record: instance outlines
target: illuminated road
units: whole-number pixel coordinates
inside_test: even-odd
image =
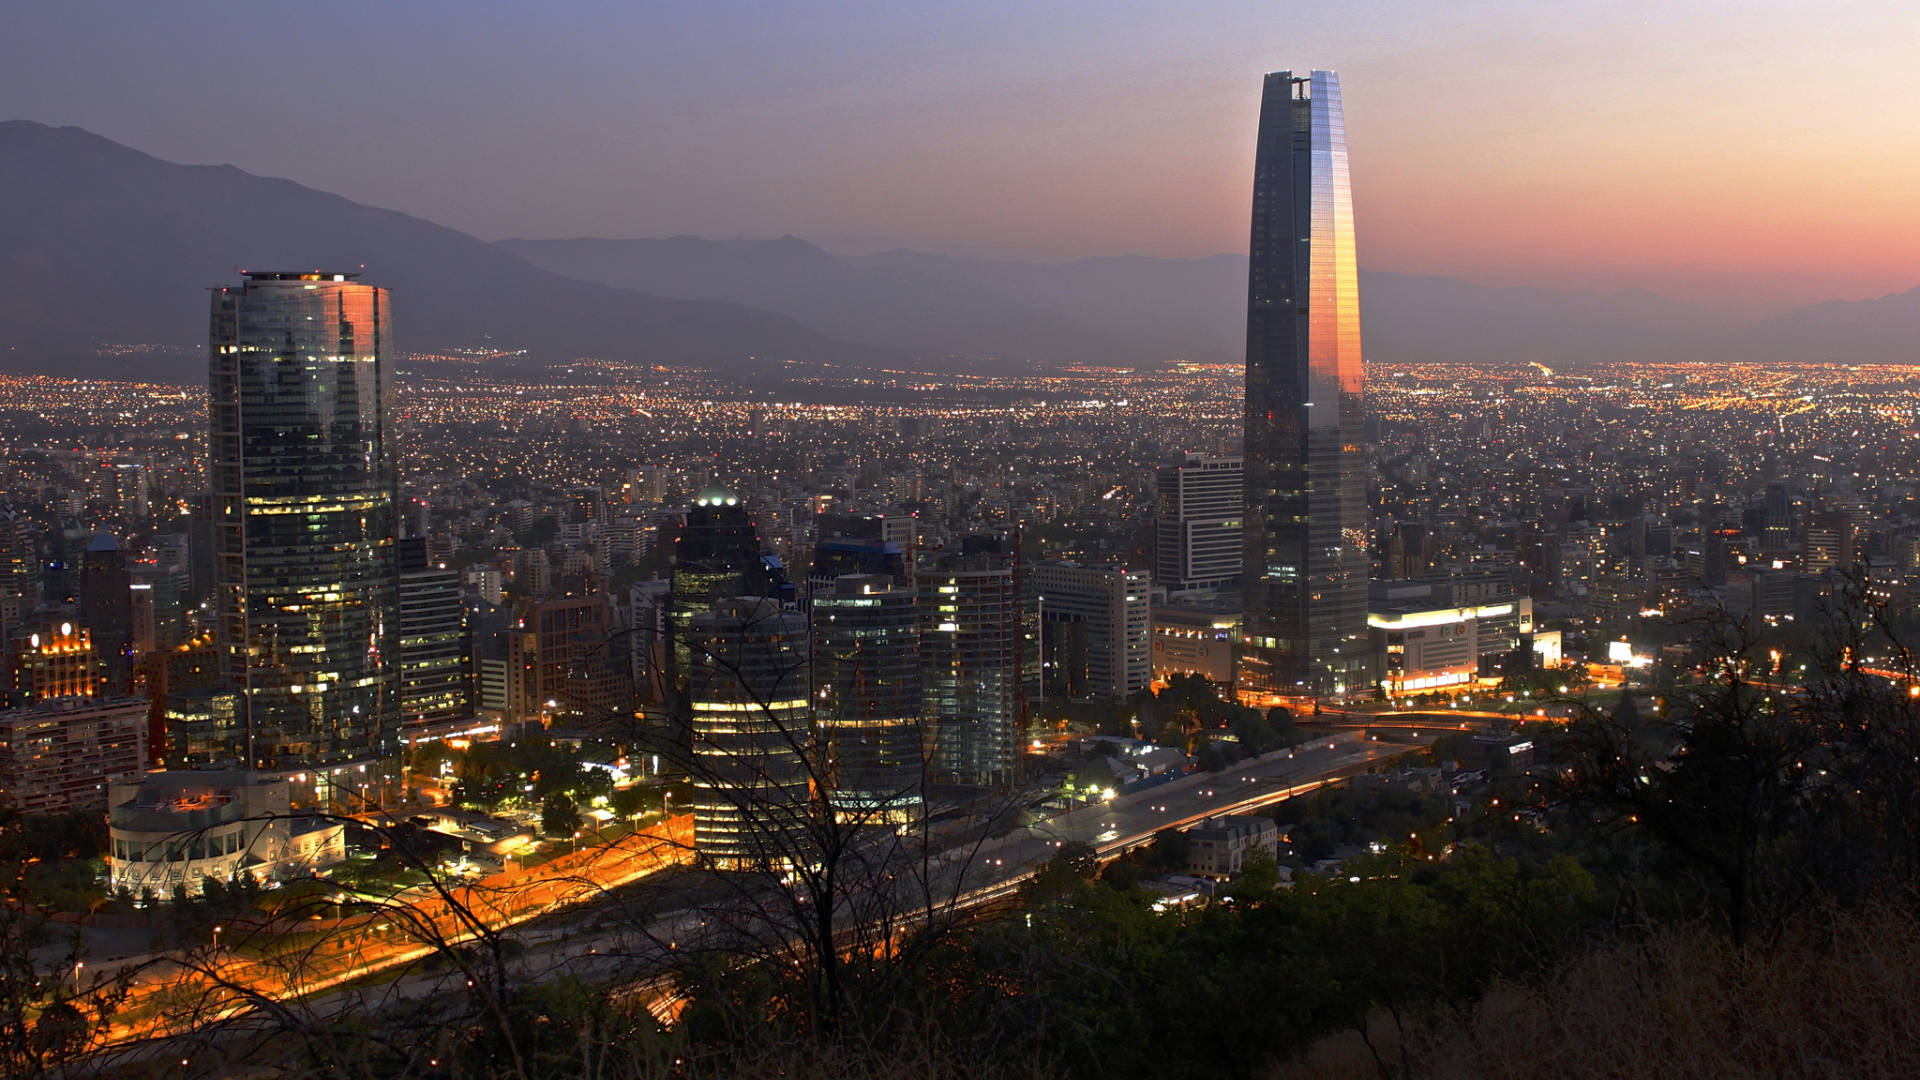
[[[1345,730],[1211,774],[1196,774],[1012,830],[1001,837],[956,846],[927,860],[925,883],[938,911],[951,913],[1008,899],[1066,842],[1085,842],[1106,859],[1147,843],[1161,828],[1188,828],[1215,815],[1252,812],[1336,782],[1410,749],[1406,743],[1371,742],[1358,730]],[[184,1034],[213,1022],[259,1012],[259,998],[284,1001],[305,996],[310,1016],[348,1015],[367,1004],[368,994],[347,987],[370,975],[414,964],[443,949],[478,937],[480,931],[455,914],[446,899],[430,898],[380,916],[358,933],[330,934],[294,961],[241,959],[222,968],[219,981],[187,969],[140,982],[112,1029],[109,1045]],[[726,925],[703,910],[676,911],[640,925],[588,930],[586,914],[516,935],[524,951],[510,962],[513,978],[536,980],[564,970],[583,979],[624,981],[644,998],[664,995],[669,980],[641,974],[665,970],[672,948],[725,947],[725,934],[756,934],[760,942],[783,939],[781,904],[769,902],[759,928]],[[654,830],[546,863],[522,875],[507,874],[455,890],[453,900],[479,913],[490,930],[504,929],[604,897],[608,891],[669,866],[691,861],[692,819],[684,815]],[[425,997],[462,987],[459,971],[428,972],[415,966],[376,994],[384,1002]],[[890,908],[909,922],[930,914],[924,900]]]
[[[306,946],[270,958],[230,957],[219,969],[217,978],[185,966],[151,970],[136,980],[105,1039],[106,1046],[180,1033],[253,1009],[263,1002],[303,997],[423,959],[436,952],[594,898],[667,867],[692,861],[692,816],[683,815],[643,831],[552,860],[523,872],[509,872],[352,920],[347,928],[328,929]]]
[[[1366,770],[1379,760],[1409,752],[1409,744],[1368,741],[1359,730],[1346,729],[1319,736],[1299,746],[1233,765],[1219,773],[1198,773],[1105,803],[1088,806],[1014,832],[981,848],[980,858],[1001,861],[994,866],[1015,884],[1024,880],[1064,842],[1088,843],[1104,858],[1111,858],[1150,841],[1163,828],[1186,829],[1216,815],[1253,812]],[[982,886],[1003,884],[990,880]]]

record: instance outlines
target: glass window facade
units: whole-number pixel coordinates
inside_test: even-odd
[[[812,745],[806,617],[765,598],[741,597],[717,601],[712,609],[692,616],[685,627],[691,660],[689,680],[693,766],[690,770],[696,851],[719,869],[765,870],[810,865],[819,860],[811,828],[811,775],[807,764]]]
[[[928,774],[929,731],[922,721],[920,630],[915,592],[895,585],[889,575],[848,575],[836,578],[831,591],[812,600],[811,667],[816,738],[833,808],[846,821],[911,821],[921,817]]]
[[[1251,233],[1244,442],[1246,507],[1243,570],[1245,605],[1237,680],[1243,693],[1255,698],[1308,697],[1340,699],[1372,690],[1366,620],[1367,554],[1367,480],[1363,436],[1362,357],[1350,179],[1338,76],[1317,70],[1304,78],[1282,71],[1266,76],[1257,145]]]
[[[252,273],[241,286],[216,289],[212,295],[209,411],[217,599],[225,678],[240,695],[242,721],[222,758],[254,768],[280,771],[395,759],[399,724],[395,461],[389,438],[391,361],[388,293],[342,274]]]

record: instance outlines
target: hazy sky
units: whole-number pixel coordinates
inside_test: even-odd
[[[1873,295],[1920,286],[1920,3],[1909,0],[1763,2],[1440,0],[1133,4],[1115,0],[832,3],[478,2],[89,2],[11,3],[0,38],[0,115],[81,126],[173,162],[229,163],[419,215],[482,236],[801,235],[842,252],[899,246],[1047,260],[1116,253],[1186,256],[1245,250],[1252,148],[1261,73],[1282,68],[1334,67],[1343,75],[1362,265],[1504,283],[1652,290],[1726,302],[1786,303]]]

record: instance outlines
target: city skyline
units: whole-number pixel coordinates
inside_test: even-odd
[[[427,217],[490,239],[512,236],[804,235],[836,251],[905,247],[1051,261],[1118,253],[1190,257],[1245,250],[1237,218],[1246,194],[1247,72],[1308,55],[1344,70],[1365,89],[1348,104],[1370,118],[1360,151],[1379,166],[1354,192],[1370,230],[1364,266],[1498,283],[1610,291],[1630,287],[1733,306],[1875,296],[1920,285],[1920,215],[1903,196],[1920,139],[1907,138],[1920,83],[1900,51],[1920,16],[1900,4],[1746,5],[1724,20],[1708,5],[1535,5],[1489,0],[1446,10],[1363,3],[1302,20],[1249,4],[1219,4],[1173,18],[1149,6],[1098,19],[1081,6],[827,16],[805,5],[697,12],[576,4],[536,21],[511,10],[463,12],[454,33],[431,7],[241,19],[120,4],[22,11],[0,77],[0,92],[18,117],[85,127],[170,160],[233,164]],[[364,62],[382,78],[341,81],[321,107],[260,67],[328,56],[348,24],[374,45]],[[216,105],[240,111],[226,126],[182,121]],[[112,43],[93,35],[98,15],[123,27]],[[1790,68],[1820,71],[1818,79],[1778,77]]]
[[[813,5],[422,5],[172,11],[90,0],[26,14],[0,53],[0,92],[64,126],[0,118],[0,609],[0,1073],[795,1080],[1556,1075],[1920,1075],[1910,957],[1920,940],[1920,284],[1868,303],[1817,299],[1920,273],[1919,141],[1874,107],[1920,97],[1903,36],[1920,15],[1877,0],[1826,10],[1724,0],[1298,4]],[[113,139],[242,157],[245,167],[176,165]]]

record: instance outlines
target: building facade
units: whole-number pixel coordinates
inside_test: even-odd
[[[470,718],[474,715],[472,645],[458,572],[429,561],[424,538],[410,538],[397,543],[398,579],[400,695],[403,725],[431,725]]]
[[[15,705],[26,705],[58,698],[106,696],[106,689],[102,666],[88,629],[63,621],[57,627],[16,635],[8,644],[5,688]]]
[[[1242,516],[1245,494],[1244,460],[1239,457],[1214,457],[1189,453],[1178,463],[1160,466],[1156,473],[1157,505],[1155,584],[1171,591],[1224,588],[1238,584],[1244,552]]]
[[[922,719],[920,635],[916,593],[885,575],[844,574],[834,579],[832,590],[814,593],[811,604],[811,671],[815,742],[833,808],[843,819],[856,822],[907,822],[921,817],[929,772],[930,731]]]
[[[1151,680],[1151,620],[1150,581],[1147,572],[1107,566],[1086,566],[1070,562],[1038,562],[1033,566],[1046,685],[1076,697],[1121,700],[1148,686]]]
[[[721,600],[687,620],[685,633],[690,659],[688,675],[692,759],[689,771],[697,853],[720,869],[768,870],[811,862],[811,720],[807,622],[804,615],[759,596]]]
[[[79,698],[56,699],[23,709],[0,711],[0,801],[24,813],[62,813],[72,811],[106,811],[109,785],[138,780],[147,767],[148,701],[138,698]]]
[[[1249,856],[1262,851],[1270,858],[1276,857],[1279,839],[1277,827],[1272,818],[1262,814],[1238,814],[1211,818],[1188,832],[1190,842],[1188,872],[1193,875],[1227,881],[1242,871]]]
[[[101,531],[92,536],[82,560],[81,593],[81,614],[101,662],[108,692],[115,695],[129,693],[134,655],[134,633],[130,571],[125,552],[112,533]]]
[[[685,636],[693,617],[711,610],[715,604],[742,596],[784,599],[791,595],[791,587],[764,555],[758,527],[737,494],[714,483],[698,492],[674,538],[670,599],[665,621],[665,633],[670,646],[665,652],[672,684],[679,690],[685,687],[692,663]]]
[[[1366,621],[1368,519],[1360,321],[1349,168],[1338,76],[1322,70],[1300,77],[1285,71],[1266,76],[1256,151],[1249,276],[1244,435],[1245,497],[1244,614],[1237,682],[1247,698],[1323,697],[1337,699],[1372,691]]]
[[[923,718],[934,729],[936,774],[949,782],[981,786],[1004,785],[1013,782],[1022,719],[1019,714],[1023,609],[1013,556],[991,551],[929,553],[920,559],[918,578]]]
[[[299,796],[323,804],[348,801],[371,783],[376,795],[390,779],[399,746],[398,577],[395,555],[397,484],[391,441],[391,340],[387,291],[355,282],[349,274],[249,273],[244,284],[212,291],[209,415],[217,612],[226,678],[243,706],[240,737],[224,757],[244,767],[310,777]]]
[[[1152,611],[1152,676],[1157,682],[1170,680],[1175,675],[1196,675],[1222,686],[1231,686],[1234,675],[1233,660],[1241,615],[1238,597],[1202,594],[1176,602],[1166,599],[1156,588]]]
[[[310,873],[345,859],[344,827],[340,822],[293,813],[290,781],[237,771],[155,772],[133,782],[110,786],[108,817],[111,847],[107,861],[111,888],[167,899],[177,886],[190,895],[199,893],[208,878],[227,882],[244,873],[262,882]]]

